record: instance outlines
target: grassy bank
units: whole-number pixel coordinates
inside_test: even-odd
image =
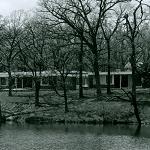
[[[54,122],[73,123],[90,123],[94,124],[111,123],[137,123],[133,111],[133,107],[130,101],[128,101],[128,97],[119,90],[118,91],[114,90],[113,95],[109,96],[103,91],[104,94],[98,99],[95,98],[95,90],[89,91],[87,90],[84,92],[86,97],[82,99],[78,99],[77,91],[70,91],[68,100],[69,108],[69,112],[64,114],[64,100],[62,97],[58,97],[54,92],[42,91],[40,97],[41,107],[35,108],[34,103],[34,94],[32,91],[28,92],[14,92],[13,97],[8,97],[6,92],[1,92],[0,97],[2,106],[2,110],[3,114],[7,117],[7,120],[13,120],[17,121],[22,122],[26,121],[32,123]],[[150,96],[149,95],[149,91],[138,91],[138,100],[141,118],[143,123],[150,123],[150,111],[149,100]]]

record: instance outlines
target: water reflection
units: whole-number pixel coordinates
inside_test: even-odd
[[[141,128],[137,128],[136,126],[132,125],[114,125],[116,126],[108,125],[98,125],[94,126],[90,125],[67,125],[61,124],[39,125],[30,125],[26,124],[22,125],[18,124],[5,124],[0,127],[0,149],[3,150],[128,150],[146,150],[150,149],[150,126],[145,126]]]
[[[141,125],[138,125],[135,131],[135,134],[134,135],[138,137],[139,136],[140,136],[141,129]]]

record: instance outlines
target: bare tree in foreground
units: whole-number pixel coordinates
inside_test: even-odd
[[[124,17],[126,21],[127,33],[126,37],[127,37],[130,43],[131,49],[132,50],[130,60],[131,65],[132,69],[132,93],[131,98],[133,103],[134,111],[135,115],[139,125],[141,125],[141,120],[139,115],[138,104],[137,106],[136,89],[136,73],[137,69],[136,64],[136,38],[138,37],[141,24],[142,24],[145,19],[144,15],[142,1],[144,0],[139,0],[141,1],[137,1],[138,4],[133,11],[132,15],[128,14],[124,14],[126,15]]]
[[[71,42],[72,37],[71,35],[67,35],[68,31],[69,32],[65,25],[65,27],[60,26],[59,29],[55,28],[55,35],[53,34],[52,44],[50,50],[51,55],[52,53],[51,60],[51,69],[57,76],[56,75],[57,81],[57,83],[54,83],[53,88],[57,94],[58,95],[62,97],[64,97],[65,107],[65,113],[69,112],[68,103],[68,91],[69,87],[68,86],[70,83],[71,78],[69,79],[68,75],[71,75],[72,71],[76,67],[75,63],[76,63],[74,52],[74,43]],[[60,93],[60,89],[64,90],[63,91],[63,94]],[[66,35],[65,32],[66,32],[67,32]]]
[[[113,10],[112,9],[109,13],[108,11],[108,16],[107,18],[103,18],[105,19],[100,23],[104,38],[106,42],[107,52],[107,70],[108,74],[107,79],[107,94],[111,94],[111,80],[110,82],[111,76],[110,74],[111,70],[111,42],[112,38],[116,31],[121,21],[122,16],[122,12],[123,13],[121,9],[121,12]],[[109,22],[110,17],[113,18],[115,19],[111,19]],[[120,14],[118,16],[117,12],[118,13]],[[117,14],[117,18],[116,17]]]
[[[93,1],[84,0],[86,1],[78,0],[73,1],[71,0],[66,1],[48,0],[41,0],[41,5],[43,9],[42,12],[49,14],[49,18],[54,24],[64,23],[71,27],[77,34],[78,32],[78,36],[81,37],[81,34],[83,40],[89,48],[93,54],[93,63],[94,61],[93,69],[95,73],[97,96],[100,96],[101,92],[100,80],[99,69],[99,61],[98,63],[99,57],[99,47],[97,43],[97,38],[99,30],[101,19],[105,17],[105,13],[109,10],[111,9],[117,4],[121,2],[123,2],[126,0],[103,0],[99,1],[91,0]],[[80,26],[79,20],[83,22],[84,22],[84,28]],[[81,19],[76,19],[77,17]]]
[[[23,62],[27,69],[27,70],[31,71],[33,77],[35,92],[35,106],[39,106],[40,105],[39,98],[39,94],[41,86],[41,78],[42,72],[45,68],[45,59],[47,56],[46,57],[47,44],[47,40],[46,38],[47,32],[45,23],[40,21],[41,20],[30,20],[25,26],[23,36],[22,34],[22,39],[19,45],[20,54],[20,58],[22,62]]]
[[[8,95],[11,96],[12,96],[12,88],[13,84],[12,75],[12,69],[15,59],[19,52],[18,48],[18,44],[20,41],[20,39],[22,31],[24,17],[22,12],[20,11],[21,12],[17,11],[19,12],[14,12],[10,17],[5,19],[5,26],[3,28],[3,35],[1,45],[2,64],[5,66],[6,70],[8,73],[8,85],[9,91]]]

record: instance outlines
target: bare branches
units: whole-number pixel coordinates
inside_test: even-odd
[[[125,24],[127,28],[127,32],[129,33],[130,32],[132,39],[133,37],[135,38],[139,33],[140,27],[143,22],[147,20],[147,17],[144,15],[145,11],[144,13],[144,8],[142,7],[146,6],[142,3],[143,1],[144,0],[139,0],[138,2],[137,0],[135,1],[139,3],[138,4],[133,11],[132,14],[133,17],[132,20],[130,18],[131,16],[127,14],[124,15],[125,21],[126,19],[126,24]],[[128,33],[127,37],[131,40],[130,36]]]

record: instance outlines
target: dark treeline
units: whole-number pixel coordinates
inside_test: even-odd
[[[59,93],[56,83],[52,87],[59,95],[64,97],[65,105],[65,112],[69,111],[67,100],[67,77],[70,71],[79,71],[79,96],[80,98],[84,97],[82,82],[82,71],[90,71],[95,73],[97,96],[100,101],[101,91],[101,87],[99,71],[108,71],[107,90],[107,94],[111,94],[110,72],[119,69],[123,71],[126,64],[130,61],[132,72],[132,88],[130,100],[133,101],[134,111],[139,124],[141,124],[141,122],[136,101],[136,89],[135,80],[137,72],[143,72],[140,74],[147,76],[149,65],[149,57],[150,59],[149,50],[150,29],[149,22],[149,6],[141,0],[84,0],[86,1],[78,0],[66,0],[62,1],[56,0],[39,0],[39,6],[40,6],[34,14],[28,15],[24,12],[20,11],[14,12],[12,15],[5,18],[1,17],[0,36],[1,68],[3,67],[8,72],[9,78],[9,96],[12,96],[12,72],[17,70],[24,71],[28,71],[32,72],[33,79],[35,87],[35,105],[39,107],[39,99],[41,72],[45,70],[50,70],[55,73],[60,75],[60,79],[56,82],[61,82],[63,93]]]

